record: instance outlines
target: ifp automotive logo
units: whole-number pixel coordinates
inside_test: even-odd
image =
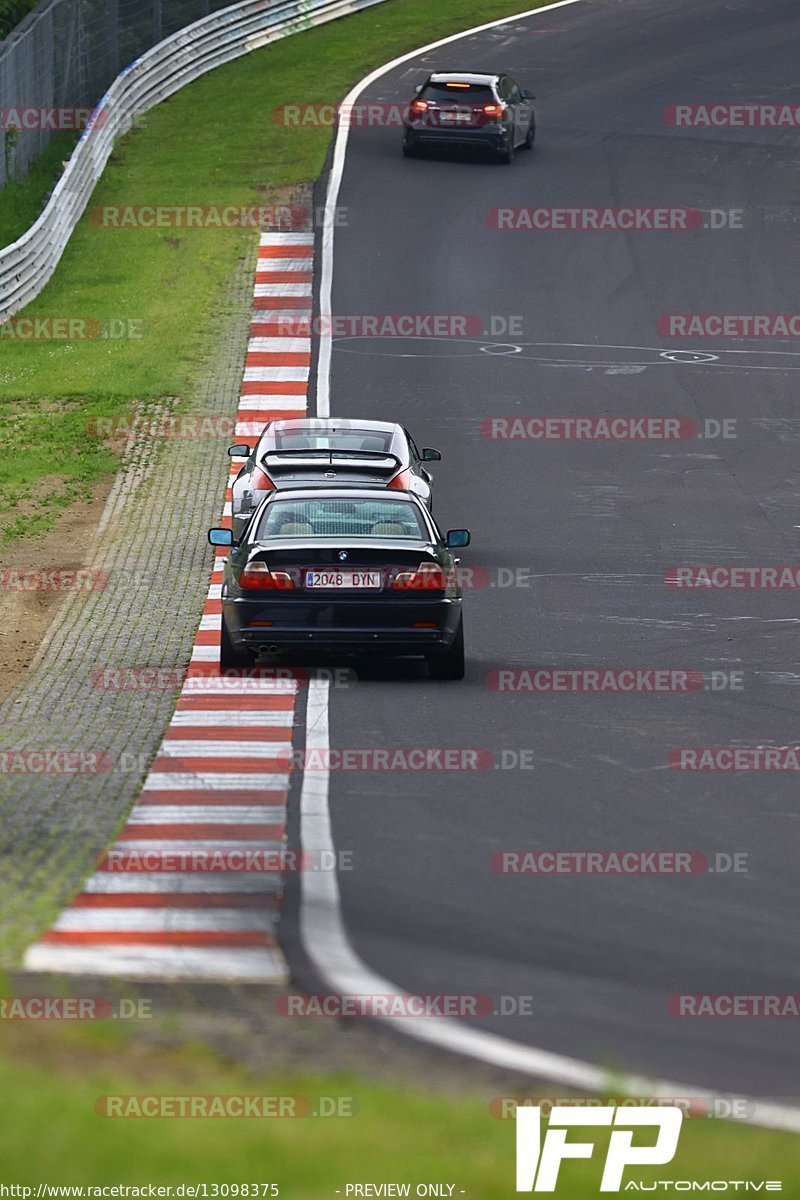
[[[540,1107],[518,1107],[516,1115],[516,1192],[555,1192],[562,1160],[592,1158],[595,1146],[590,1142],[567,1142],[567,1132],[573,1126],[615,1127],[611,1133],[599,1190],[603,1192],[619,1192],[622,1188],[624,1171],[627,1166],[663,1165],[672,1161],[677,1150],[683,1116],[683,1110],[675,1105],[650,1110],[622,1108],[615,1105],[587,1108],[559,1105],[551,1107],[547,1132],[542,1139],[542,1116]],[[654,1125],[658,1131],[655,1143],[633,1146],[634,1129]]]
[[[680,1105],[658,1103],[656,1107],[638,1108],[615,1104],[579,1107],[567,1103],[550,1106],[546,1132],[542,1135],[542,1106],[516,1106],[516,1191],[553,1193],[556,1189],[562,1162],[568,1159],[592,1159],[595,1149],[593,1141],[567,1141],[569,1131],[574,1127],[611,1128],[598,1191],[603,1192],[655,1191],[662,1188],[667,1195],[673,1189],[681,1192],[782,1191],[781,1180],[705,1180],[675,1179],[644,1182],[624,1176],[627,1168],[660,1166],[672,1162],[677,1152],[684,1112]],[[637,1130],[657,1130],[654,1141],[651,1131],[636,1139]]]

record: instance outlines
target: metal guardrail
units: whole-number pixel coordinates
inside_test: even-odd
[[[235,0],[40,0],[0,44],[0,187],[26,176],[35,160],[59,132],[81,129],[99,98],[103,96],[123,66],[151,50],[158,43],[192,24],[229,7]]]
[[[18,240],[0,251],[0,322],[7,320],[35,298],[49,281],[107,163],[116,138],[128,131],[141,115],[207,71],[279,39],[373,5],[385,0],[245,0],[192,24],[154,46],[120,73],[97,105],[45,207],[36,221]]]

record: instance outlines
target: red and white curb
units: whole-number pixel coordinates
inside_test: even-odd
[[[71,904],[27,952],[23,964],[29,970],[135,977],[232,979],[283,984],[288,974],[276,937],[282,874],[268,869],[285,845],[291,749],[298,684],[292,680],[219,675],[222,559],[217,557],[187,676],[174,714],[128,822]],[[262,233],[260,240],[253,313],[235,436],[253,443],[269,419],[306,415],[311,350],[313,233]],[[221,524],[231,527],[231,493],[229,480]],[[219,862],[224,854],[227,870],[196,869]],[[280,318],[290,318],[293,328],[280,327]]]

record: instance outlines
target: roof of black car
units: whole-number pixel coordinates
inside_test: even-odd
[[[384,488],[378,489],[374,487],[318,486],[299,485],[299,486],[272,491],[268,493],[265,502],[277,502],[278,500],[292,502],[304,499],[312,500],[329,499],[344,502],[351,500],[368,500],[372,503],[384,503],[388,501],[397,501],[411,503],[422,508],[421,502],[412,493],[401,491],[388,491]]]

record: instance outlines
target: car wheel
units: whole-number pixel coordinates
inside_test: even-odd
[[[513,138],[513,132],[511,132],[505,145],[502,149],[499,154],[500,161],[505,164],[509,164],[513,162],[515,154],[515,148]]]
[[[237,650],[230,639],[225,621],[223,616],[221,624],[220,657],[220,669],[245,668],[254,665],[255,659],[251,652],[244,650]]]
[[[463,617],[459,622],[455,638],[449,649],[428,659],[428,671],[430,679],[449,680],[459,680],[464,678],[465,670],[465,656],[463,622]]]
[[[534,120],[532,120],[525,140],[523,144],[524,148],[528,150],[532,150],[535,140],[536,129]]]
[[[403,156],[409,158],[417,156],[417,149],[416,145],[408,140],[404,139],[402,143],[402,150]]]

